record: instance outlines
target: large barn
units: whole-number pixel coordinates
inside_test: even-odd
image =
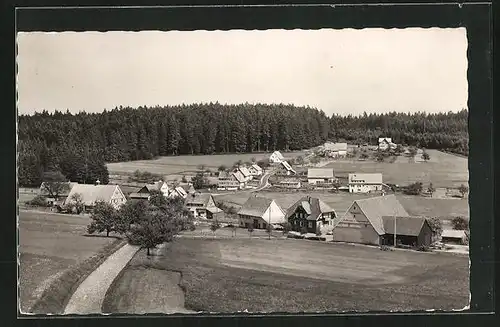
[[[354,201],[345,214],[333,222],[333,240],[342,242],[378,245],[385,245],[393,244],[394,234],[396,232],[397,242],[403,244],[413,246],[426,245],[430,245],[432,236],[432,232],[425,218],[419,217],[413,217],[409,215],[394,195],[387,195],[358,200]]]

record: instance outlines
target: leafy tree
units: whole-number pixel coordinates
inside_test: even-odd
[[[422,154],[422,156],[421,156],[424,161],[427,162],[429,159],[430,161],[430,154],[429,156],[428,152],[424,151]]]
[[[433,239],[439,239],[441,236],[443,230],[442,225],[442,223],[440,219],[436,217],[432,217],[434,218],[427,219],[427,221],[432,231],[433,237]]]
[[[432,197],[436,190],[433,185],[434,184],[430,183],[428,188],[427,191],[431,194],[431,198]]]
[[[410,158],[413,160],[417,153],[417,149],[416,148],[412,146],[413,147],[411,147],[408,149]]]
[[[468,188],[466,185],[462,184],[461,184],[459,188],[460,189],[458,189],[461,194],[462,198],[464,198],[466,193],[467,193],[469,189]]]
[[[84,204],[82,195],[79,193],[75,193],[71,196],[70,200],[71,200],[70,202],[77,214],[79,214],[83,212],[84,208]]]
[[[420,195],[422,192],[422,184],[421,182],[417,182],[412,184],[411,184],[406,188],[405,193],[409,195]]]
[[[196,189],[202,189],[208,186],[209,184],[208,179],[203,175],[205,174],[198,172],[192,179],[193,187]]]
[[[469,228],[469,222],[464,217],[458,216],[454,218],[453,217],[452,223],[453,229],[458,230],[468,230]]]
[[[252,157],[250,161],[253,165],[254,164],[257,162],[255,157]]]
[[[218,171],[221,172],[223,172],[227,170],[227,167],[225,165],[221,165],[218,167]]]
[[[150,250],[158,245],[171,240],[173,237],[173,231],[170,229],[165,217],[162,217],[161,213],[157,212],[149,211],[145,215],[141,220],[140,224],[134,225],[131,229],[127,236],[130,244],[139,245],[147,249],[147,255],[150,256]]]
[[[91,222],[89,226],[88,224],[87,230],[90,235],[96,232],[100,233],[105,231],[107,237],[109,237],[109,233],[116,230],[117,222],[117,212],[111,204],[101,201],[96,202],[91,215]]]
[[[181,182],[186,183],[188,182],[185,175],[183,175],[181,179]]]
[[[232,232],[232,236],[235,237],[237,233],[237,225],[233,225],[231,226]]]
[[[128,201],[120,207],[118,214],[120,218],[120,224],[121,222],[120,229],[122,231],[128,231],[132,224],[138,224],[145,216],[146,210],[148,209],[148,205],[147,201],[139,200],[137,201]]]
[[[298,165],[304,165],[304,158],[303,156],[299,156],[295,158],[295,163]]]
[[[65,177],[60,171],[49,171],[43,173],[43,188],[48,194],[50,198],[54,198],[57,201],[62,193],[69,190],[69,186]]]
[[[383,162],[385,158],[385,154],[380,150],[378,150],[375,154],[375,158],[377,162]]]
[[[38,195],[33,198],[33,199],[26,201],[26,204],[34,206],[42,207],[46,207],[48,204],[47,199],[45,196],[41,195]]]
[[[204,173],[206,169],[206,166],[203,164],[199,164],[201,165],[198,165],[197,169],[201,172]]]
[[[316,236],[321,236],[322,234],[322,232],[320,226],[317,226],[316,229]]]
[[[216,220],[214,220],[210,226],[210,230],[214,233],[213,234],[215,238],[216,231],[221,228],[221,227],[220,223]]]
[[[360,155],[360,159],[363,159],[364,160],[368,158],[369,156],[367,152],[365,151],[363,151]]]
[[[165,207],[167,204],[167,199],[160,190],[152,190],[150,193],[150,195],[149,202],[153,205],[160,208],[163,207]]]

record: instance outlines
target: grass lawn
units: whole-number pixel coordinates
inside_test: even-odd
[[[469,205],[467,199],[439,199],[417,196],[397,195],[397,197],[405,209],[412,215],[431,217],[435,216],[445,219],[452,217],[459,216],[469,217]],[[269,192],[264,191],[256,193],[260,196],[275,199],[280,206],[285,210],[287,209],[302,197],[308,195],[319,198],[329,205],[336,211],[338,215],[343,215],[354,200],[370,197],[369,195],[342,193],[316,192],[293,192],[289,193],[281,192]],[[238,208],[251,196],[247,193],[235,193],[237,194],[219,195],[215,196],[215,201],[223,201]]]
[[[19,240],[20,264],[19,268],[20,290],[20,299],[22,312],[28,312],[31,307],[47,288],[66,270],[96,254],[103,248],[113,243],[117,239],[101,237],[86,237],[86,227],[89,222],[89,217],[63,215],[59,214],[19,210]]]
[[[341,176],[351,173],[382,173],[384,182],[396,184],[405,185],[419,181],[423,183],[426,188],[431,181],[435,187],[457,187],[463,184],[467,185],[468,181],[468,159],[451,154],[445,153],[435,150],[427,150],[431,159],[427,162],[410,162],[406,157],[399,157],[397,161],[393,163],[385,162],[380,163],[370,160],[364,161],[338,160],[330,163],[325,167],[334,168],[335,174]]]
[[[256,160],[267,159],[271,153],[246,153],[244,154],[221,154],[221,155],[173,156],[161,157],[157,159],[112,163],[107,164],[110,174],[128,174],[132,173],[136,170],[144,171],[164,175],[177,174],[186,171],[196,171],[199,165],[205,165],[207,168],[216,169],[221,165],[225,165],[230,168],[237,160],[248,161],[255,157]],[[287,158],[295,157],[303,154],[306,152],[290,152],[282,154]]]
[[[381,251],[377,248],[298,240],[232,239],[199,239],[181,238],[176,240],[157,257],[147,258],[143,255],[137,255],[108,292],[105,302],[108,308],[120,308],[120,312],[132,312],[135,306],[130,299],[138,298],[147,299],[147,303],[163,303],[166,293],[157,290],[177,282],[176,275],[172,277],[172,272],[176,272],[182,276],[180,283],[185,292],[185,308],[198,311],[223,312],[227,313],[247,310],[251,312],[337,312],[341,311],[396,310],[401,311],[431,309],[442,309],[446,310],[462,308],[468,303],[469,286],[468,257],[447,254],[400,251]],[[144,278],[148,283],[132,282]]]

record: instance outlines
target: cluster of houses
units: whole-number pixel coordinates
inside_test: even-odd
[[[275,227],[288,221],[293,231],[305,231],[309,233],[316,233],[317,228],[323,229],[328,228],[332,230],[333,240],[342,242],[378,245],[393,245],[395,234],[397,243],[410,246],[429,246],[433,241],[432,231],[428,222],[425,217],[417,217],[409,215],[394,195],[387,195],[355,200],[343,216],[338,216],[335,210],[318,198],[307,196],[300,199],[287,210],[283,210],[274,200],[256,196],[252,196],[246,201],[238,212],[240,227],[247,228],[251,226],[256,229],[265,229],[269,224]]]
[[[238,167],[232,171],[223,171],[219,173],[217,184],[217,190],[239,190],[249,188],[254,188],[258,187],[260,181],[257,177],[261,176],[263,174],[263,170],[258,164],[253,164],[249,166],[242,166]]]

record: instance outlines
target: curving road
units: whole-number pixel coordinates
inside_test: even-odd
[[[266,172],[261,178],[258,187],[253,189],[235,190],[235,191],[220,193],[215,193],[211,194],[214,196],[221,195],[226,195],[240,193],[248,193],[257,192],[262,190],[266,188],[270,185],[269,182],[269,178],[273,175],[274,171],[270,171]]]

